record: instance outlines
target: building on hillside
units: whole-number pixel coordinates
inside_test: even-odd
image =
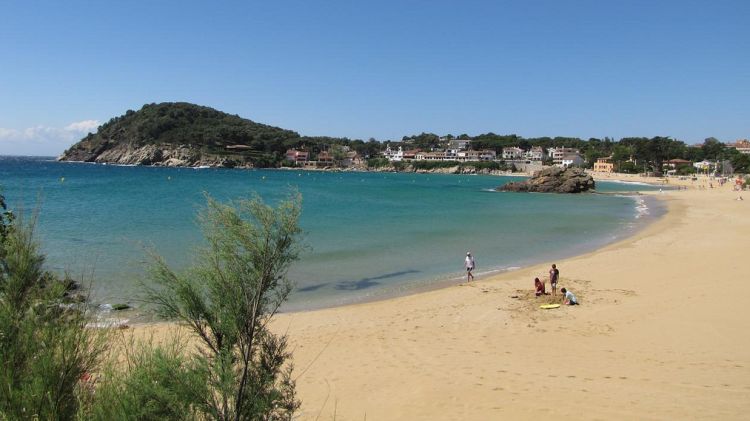
[[[419,149],[411,149],[413,150],[408,150],[403,152],[403,154],[402,159],[406,161],[414,160],[416,156],[421,150]]]
[[[480,152],[478,151],[468,150],[466,151],[459,151],[457,154],[457,160],[460,161],[479,161],[480,159]]]
[[[525,157],[527,160],[534,161],[542,161],[544,157],[544,151],[542,147],[538,146],[533,146],[530,150],[525,152]]]
[[[299,151],[295,149],[288,149],[285,157],[287,161],[288,161],[300,164],[303,164],[308,161],[309,157],[309,153],[305,151]]]
[[[341,162],[341,166],[348,167],[354,165],[360,165],[364,162],[361,156],[355,151],[348,151]]]
[[[504,160],[520,160],[525,158],[524,150],[518,147],[505,147],[502,152],[502,156]]]
[[[496,151],[486,149],[484,150],[479,151],[479,155],[478,157],[480,161],[493,161],[496,159],[497,155]]]
[[[441,151],[429,152],[423,152],[421,151],[416,154],[416,160],[437,161],[441,161],[445,160],[445,152]]]
[[[583,160],[578,149],[561,147],[559,148],[550,148],[548,151],[548,155],[553,161],[553,165],[560,165],[567,166],[563,161],[565,157],[569,158],[565,161],[578,161],[580,160],[583,164]],[[573,157],[573,155],[577,155],[577,158]],[[581,165],[579,164],[572,164],[575,165]]]
[[[750,154],[750,143],[747,139],[737,140],[734,144],[730,144],[727,146],[731,147],[744,154]]]
[[[469,139],[452,139],[454,140],[450,140],[448,147],[450,149],[464,150],[468,148],[470,146],[471,140]]]
[[[320,151],[322,152],[318,153],[317,160],[317,165],[320,166],[329,166],[334,164],[334,159],[331,153],[327,151]]]
[[[612,173],[614,170],[614,165],[612,161],[612,156],[608,157],[598,158],[594,164],[593,171],[598,172]]]
[[[560,159],[560,165],[564,167],[579,166],[583,165],[585,161],[580,155],[579,153],[575,152],[570,152],[562,155]]]
[[[392,150],[390,146],[389,144],[383,154],[385,158],[392,162],[397,161],[402,161],[403,159],[403,150],[401,146],[399,146],[397,151]]]

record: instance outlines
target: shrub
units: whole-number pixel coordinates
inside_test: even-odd
[[[144,285],[148,300],[162,317],[182,321],[200,342],[198,349],[188,354],[178,340],[169,346],[134,346],[126,371],[109,370],[101,388],[102,394],[113,399],[97,399],[92,410],[97,419],[152,419],[289,420],[300,405],[296,397],[286,337],[274,334],[267,329],[267,324],[293,289],[286,275],[287,268],[298,256],[301,231],[298,225],[301,198],[296,194],[274,208],[263,203],[258,197],[233,204],[222,204],[208,197],[208,208],[200,217],[208,245],[198,253],[196,265],[183,273],[174,272],[158,255],[154,254],[150,272],[151,285]]]
[[[43,269],[44,259],[34,238],[34,219],[27,223],[21,217],[9,224],[7,217],[0,222],[3,227],[3,236],[0,240],[0,419],[24,420],[29,419],[74,419],[81,411],[83,401],[87,398],[86,380],[97,367],[104,352],[106,343],[103,334],[85,328],[86,320],[85,313],[74,304],[65,303],[65,297],[72,284],[60,280]]]

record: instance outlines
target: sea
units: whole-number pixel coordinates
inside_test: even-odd
[[[324,171],[172,168],[57,162],[52,158],[28,157],[0,157],[0,188],[10,208],[27,219],[36,218],[36,233],[49,270],[74,277],[90,287],[93,302],[105,307],[112,303],[128,303],[138,309],[150,249],[156,251],[174,268],[181,271],[191,264],[196,249],[204,245],[196,214],[206,207],[205,193],[221,201],[252,197],[255,193],[272,205],[296,189],[303,195],[303,212],[299,223],[304,230],[304,250],[287,275],[297,285],[283,311],[307,310],[381,299],[454,284],[465,281],[464,258],[468,250],[476,257],[476,278],[540,263],[549,263],[598,248],[633,234],[666,211],[658,200],[632,193],[659,188],[643,184],[597,182],[597,194],[562,195],[496,192],[494,188],[520,177],[506,176]]]

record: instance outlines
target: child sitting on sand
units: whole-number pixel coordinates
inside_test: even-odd
[[[566,289],[567,288],[562,288],[560,292],[564,294],[564,300],[563,304],[568,305],[578,305],[577,299],[575,295],[571,292]]]
[[[535,294],[537,297],[542,295],[546,295],[545,286],[543,282],[542,283],[538,277],[534,279],[535,286],[535,290],[536,288]]]

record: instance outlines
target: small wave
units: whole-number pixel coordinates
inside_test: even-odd
[[[642,198],[635,198],[636,204],[635,208],[636,212],[635,219],[639,219],[644,216],[649,215],[649,208],[644,199]]]

